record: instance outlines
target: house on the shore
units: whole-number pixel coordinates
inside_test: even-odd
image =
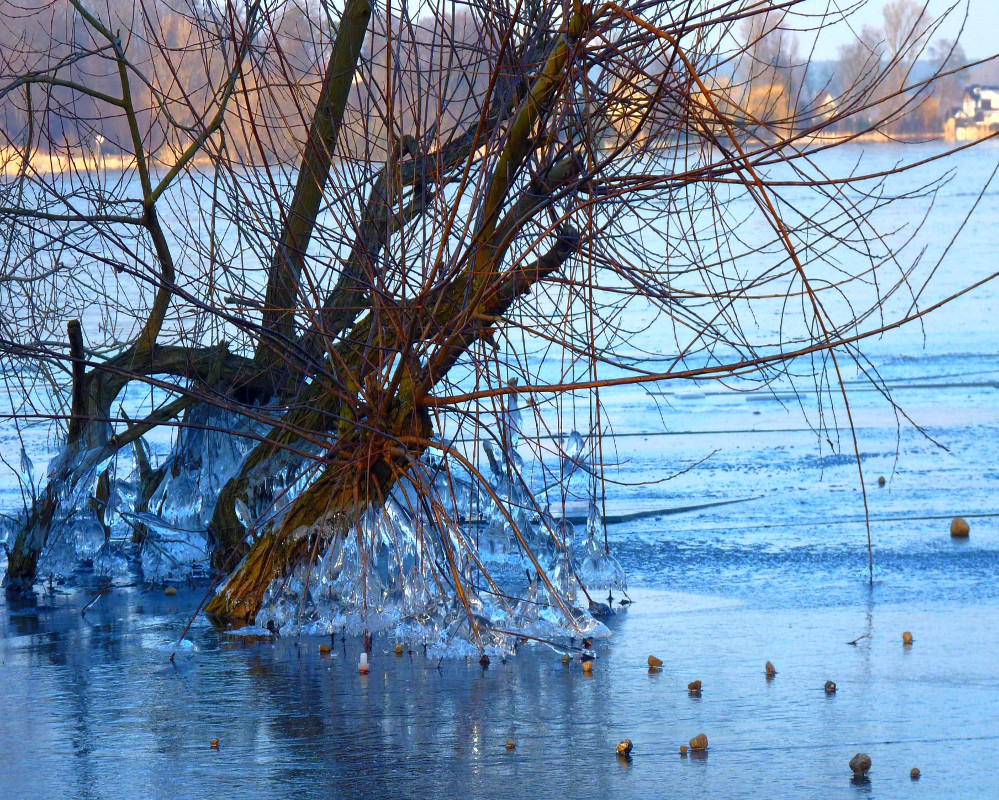
[[[966,88],[962,98],[962,105],[954,111],[945,124],[945,135],[948,139],[960,141],[970,141],[980,139],[999,130],[999,87],[974,85]]]
[[[828,123],[838,111],[838,106],[835,98],[829,91],[824,90],[816,96],[814,100],[803,109],[802,115],[803,117],[802,124],[807,125],[823,125]]]

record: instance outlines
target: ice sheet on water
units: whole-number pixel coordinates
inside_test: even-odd
[[[274,634],[265,627],[257,625],[248,625],[240,628],[224,631],[224,635],[231,637],[243,638],[258,637],[270,637]]]
[[[191,658],[200,652],[200,648],[193,642],[186,638],[179,641],[163,641],[160,637],[144,636],[144,645],[150,649],[162,653],[167,654],[175,658]]]

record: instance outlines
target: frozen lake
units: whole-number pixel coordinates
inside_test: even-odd
[[[0,796],[22,798],[199,798],[209,791],[241,798],[503,798],[770,797],[793,798],[995,797],[994,766],[999,750],[999,659],[995,657],[996,601],[884,602],[877,587],[861,602],[837,608],[798,608],[787,592],[781,609],[726,599],[728,581],[708,563],[698,573],[710,597],[637,590],[634,605],[609,623],[615,634],[600,650],[591,678],[574,662],[565,667],[550,650],[526,650],[503,665],[427,660],[420,652],[396,658],[388,641],[375,639],[369,676],[357,674],[359,642],[337,643],[331,655],[320,655],[318,638],[246,641],[219,633],[199,621],[190,637],[198,651],[183,650],[169,663],[169,644],[179,635],[202,591],[165,598],[161,591],[120,590],[98,601],[83,620],[78,611],[83,594],[41,599],[37,608],[4,608],[0,623],[0,699],[6,712],[0,730]],[[860,750],[874,759],[868,782],[855,783],[846,762]],[[679,746],[702,731],[710,738],[706,758],[680,758]],[[626,736],[635,744],[631,762],[618,760],[614,746]],[[663,672],[650,675],[645,661],[651,652],[665,660]],[[689,696],[685,685],[696,678],[704,683],[701,697]],[[779,670],[771,682],[763,674],[766,659]],[[912,630],[915,644],[903,647],[901,631]],[[908,778],[912,765],[923,770],[918,784]],[[824,694],[825,680],[838,684],[835,695]]]
[[[862,493],[849,430],[829,439],[814,432],[815,400],[803,392],[801,406],[785,384],[768,393],[745,394],[716,383],[658,385],[650,391],[614,389],[601,394],[616,433],[607,514],[744,501],[610,525],[611,550],[626,568],[635,603],[612,618],[591,679],[544,648],[528,648],[503,665],[428,661],[419,652],[396,659],[389,641],[376,639],[370,675],[357,675],[358,641],[337,642],[332,654],[320,658],[318,639],[240,640],[195,620],[188,648],[169,661],[170,650],[207,587],[185,588],[173,599],[156,590],[119,586],[80,616],[92,592],[58,587],[25,607],[0,602],[0,796],[23,798],[197,798],[206,791],[241,797],[403,798],[528,797],[999,797],[993,774],[999,747],[999,660],[994,650],[999,618],[999,286],[990,283],[924,320],[867,342],[863,348],[918,432],[851,367],[847,380],[870,509],[875,581],[870,585]],[[930,303],[996,269],[994,237],[999,218],[999,188],[988,191],[933,282]],[[931,262],[960,223],[999,158],[999,147],[986,147],[955,157],[955,177],[941,190],[926,244]],[[911,148],[869,147],[863,163],[879,168],[941,149],[928,145]],[[847,761],[860,750],[875,762],[868,782],[852,783]],[[679,746],[701,731],[710,738],[707,758],[679,758]],[[8,513],[20,504],[16,481],[3,473],[0,506]],[[27,436],[36,466],[45,463],[49,449],[42,429]],[[969,519],[970,540],[952,540],[947,531],[955,514]],[[0,443],[7,461],[17,464],[17,437],[5,426]],[[619,762],[613,748],[625,736],[636,745],[631,762]],[[662,674],[650,675],[644,663],[651,652],[666,661]],[[688,697],[686,683],[703,680],[703,695]],[[769,683],[762,672],[767,659],[780,671]],[[913,631],[915,644],[902,647],[902,631]],[[840,687],[831,697],[821,689],[827,679]],[[912,765],[924,772],[918,783],[908,779]],[[845,148],[842,158],[856,160],[862,150]],[[668,482],[653,483],[705,460]]]

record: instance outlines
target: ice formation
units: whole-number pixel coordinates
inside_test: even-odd
[[[414,473],[396,483],[382,505],[369,507],[347,530],[321,530],[322,551],[268,588],[254,629],[324,633],[384,633],[436,655],[507,655],[523,641],[566,643],[609,633],[597,617],[604,590],[625,589],[625,574],[603,546],[603,524],[596,501],[591,501],[584,542],[573,524],[542,509],[522,476],[523,460],[516,450],[520,440],[521,413],[514,401],[501,420],[496,441],[483,444],[484,475],[457,468],[453,459],[425,454]],[[84,567],[111,578],[140,575],[147,582],[159,583],[207,573],[209,551],[206,530],[222,487],[239,469],[260,433],[259,424],[223,410],[200,406],[193,411],[167,456],[157,465],[142,443],[101,461],[101,445],[66,447],[50,466],[49,475],[71,478],[49,483],[60,488],[38,576],[67,577]],[[237,518],[249,529],[260,531],[281,523],[282,510],[307,484],[307,455],[283,453],[250,476],[250,494],[236,505]],[[585,439],[574,431],[566,439],[559,458],[597,487],[585,458]],[[25,453],[21,470],[30,474],[32,467]]]
[[[619,564],[603,550],[603,537],[588,536],[581,565],[575,563],[574,525],[539,509],[520,475],[521,458],[516,454],[516,417],[511,418],[501,445],[484,444],[490,474],[484,486],[469,474],[459,475],[436,458],[425,458],[419,474],[407,483],[398,482],[383,505],[369,508],[359,522],[346,533],[334,536],[325,552],[269,587],[256,623],[278,631],[296,630],[306,633],[386,633],[413,646],[425,646],[431,655],[454,656],[480,654],[503,656],[514,651],[522,640],[564,644],[610,633],[589,609],[601,610],[589,597],[585,572],[599,589],[625,589],[625,576]],[[598,515],[586,525],[589,532],[603,524]]]
[[[49,466],[48,483],[56,493],[46,544],[39,559],[38,574],[43,578],[65,579],[82,569],[92,568],[97,575],[120,579],[139,567],[144,580],[155,583],[207,573],[208,547],[205,533],[218,492],[236,471],[254,442],[246,434],[259,434],[261,426],[237,415],[207,406],[197,406],[168,457],[153,471],[149,466],[149,455],[140,439],[133,448],[125,448],[102,460],[109,433],[75,445],[65,445]],[[16,524],[23,527],[27,511]]]

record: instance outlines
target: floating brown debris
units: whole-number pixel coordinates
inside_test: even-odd
[[[708,738],[704,733],[700,733],[689,741],[689,746],[692,751],[702,751],[708,749]]]
[[[616,750],[618,755],[623,756],[629,756],[632,750],[633,745],[630,739],[626,738],[619,743],[618,744]]]
[[[219,741],[221,741],[218,738],[210,740],[210,748],[218,750],[219,748]]]
[[[962,518],[958,517],[953,519],[950,528],[950,535],[955,538],[965,538],[969,536],[970,532],[970,527],[967,521]]]
[[[879,476],[879,477],[877,481],[879,487],[884,487],[886,484],[886,480],[884,476]]]
[[[593,671],[594,661],[590,659],[582,661],[582,670],[586,673],[590,673]]]
[[[686,757],[688,750],[688,746],[686,745],[681,745],[680,748],[680,754],[682,757]]]
[[[648,666],[654,668],[658,668],[662,667],[664,662],[660,659],[653,655],[649,655],[647,660]]]
[[[396,657],[401,657],[403,653],[403,646],[400,644],[396,644],[394,649]]]
[[[837,688],[836,684],[832,681],[826,681],[824,685],[824,690],[826,694],[832,694],[836,692]]]
[[[702,686],[702,682],[699,680],[695,680],[695,681],[688,683],[687,687],[689,692],[693,694],[700,694]]]
[[[870,756],[863,753],[858,753],[850,760],[849,765],[855,776],[863,776],[870,770],[872,763]]]
[[[902,640],[904,645],[911,645],[913,642],[913,637],[911,632],[905,631],[902,635]]]
[[[774,665],[768,660],[765,665],[765,672],[768,677],[772,677],[776,675],[776,670]]]
[[[568,665],[570,662],[570,657],[568,653],[566,653],[562,655],[561,662],[563,665]]]
[[[175,596],[179,593],[175,587],[169,586],[164,589],[164,596]]]
[[[918,767],[913,767],[910,771],[910,779],[914,780],[918,780],[921,776],[921,772]]]
[[[319,651],[320,655],[328,655],[331,651],[331,646],[326,644],[319,644]]]
[[[516,748],[516,744],[515,740],[507,739],[505,746],[508,751],[514,750]]]

